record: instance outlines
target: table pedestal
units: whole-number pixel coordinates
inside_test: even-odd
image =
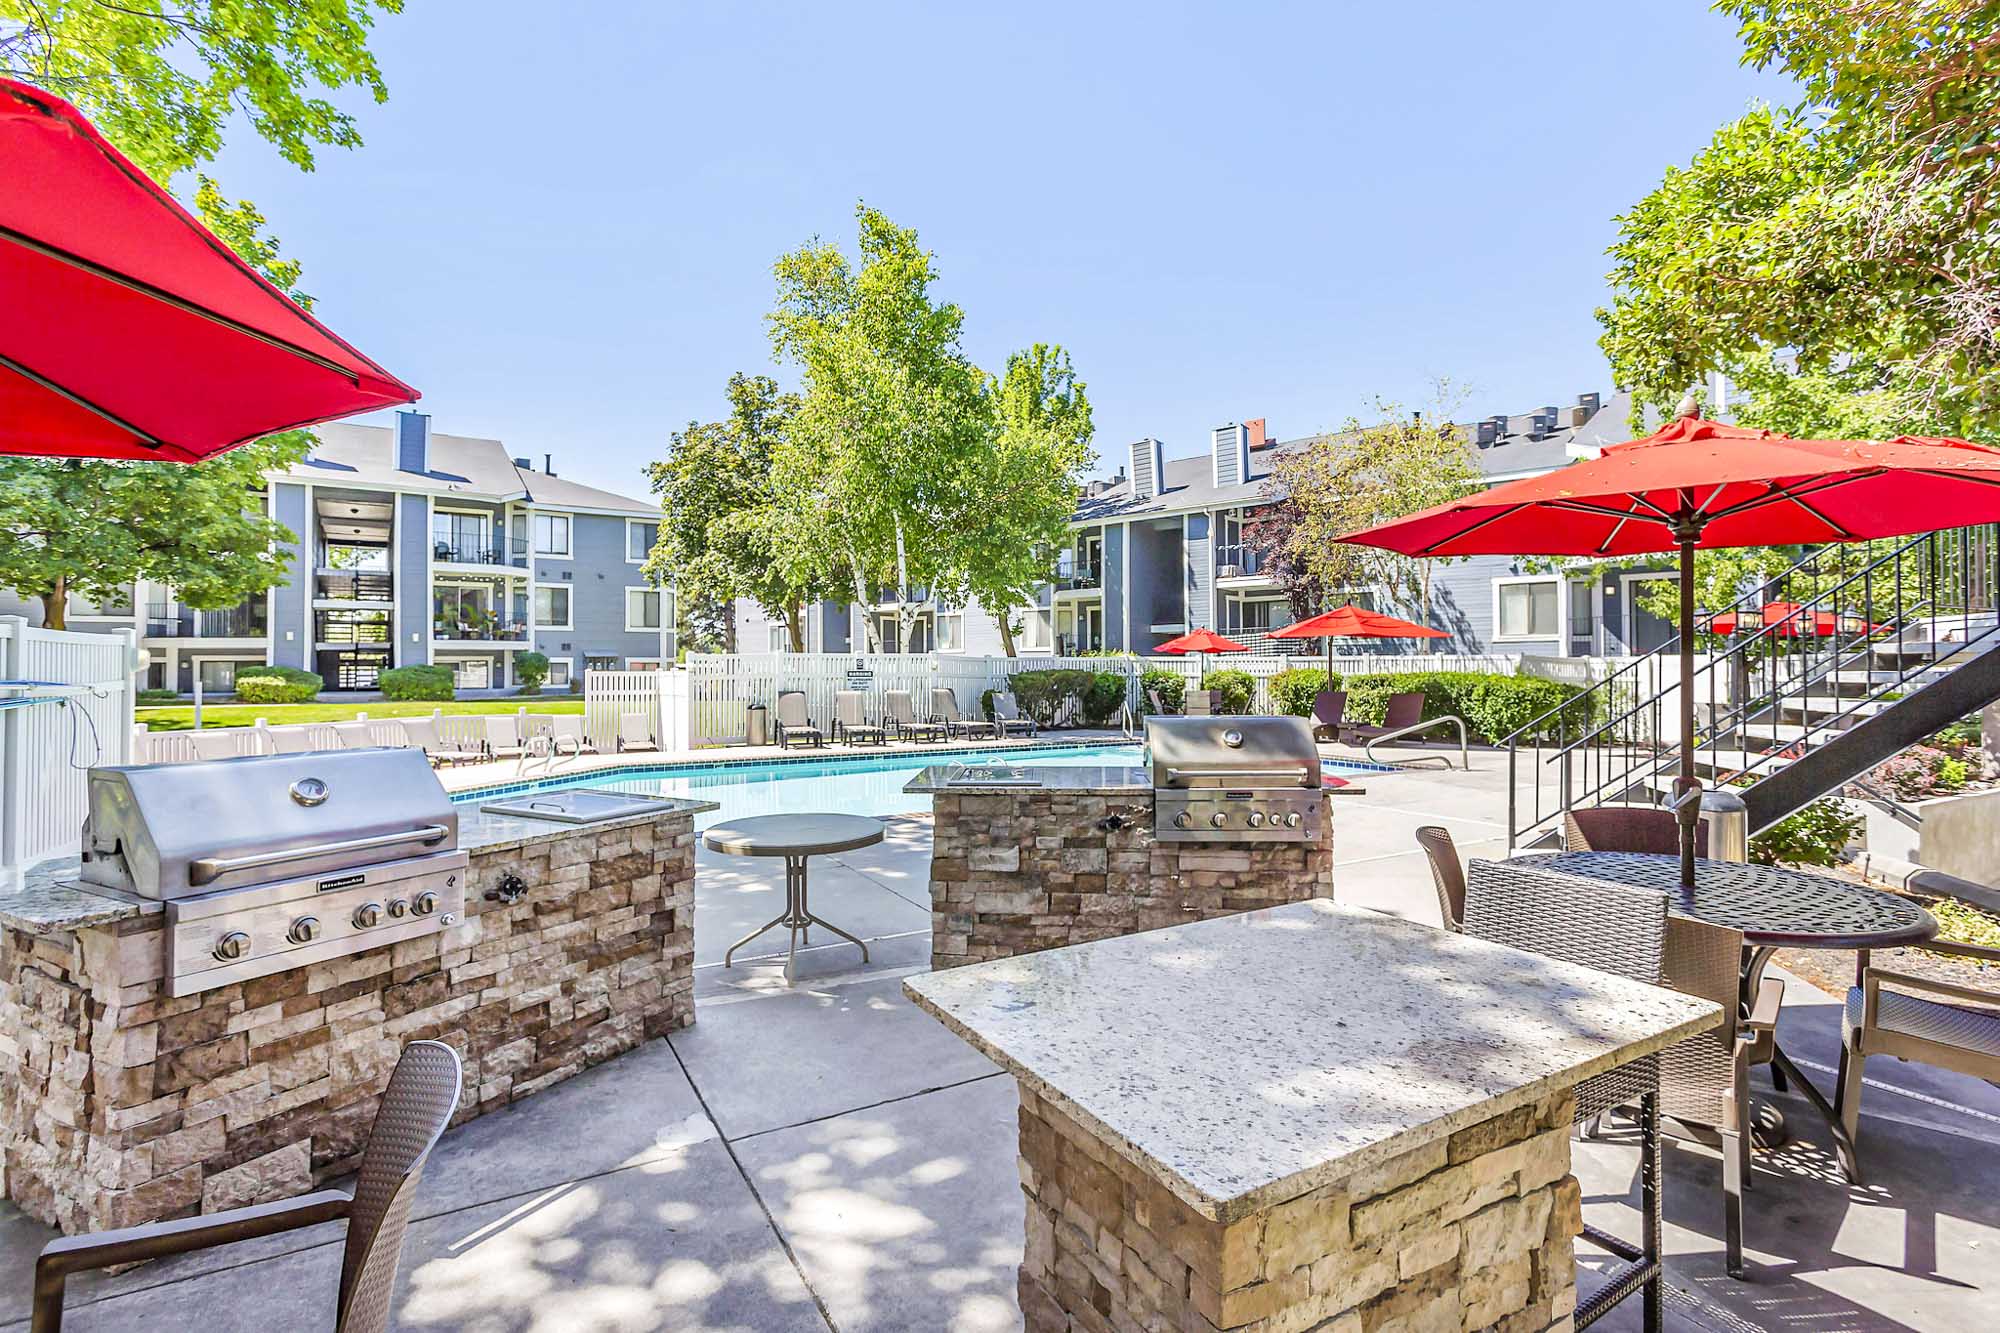
[[[1351,1333],[1387,1324],[1412,1328],[1570,1329],[1576,1304],[1574,1239],[1581,1229],[1580,1190],[1570,1171],[1569,1131],[1574,1099],[1567,1089],[1298,1195],[1220,1222],[1199,1214],[1148,1171],[1114,1151],[1023,1083],[1020,1088],[1020,1173],[1027,1204],[1026,1256],[1019,1273],[1019,1297],[1029,1333],[1064,1333],[1145,1327],[1263,1333],[1312,1328]]]
[[[809,927],[816,924],[860,947],[863,963],[870,959],[866,943],[822,918],[813,915],[809,910],[807,857],[803,855],[786,855],[785,863],[786,905],[782,913],[734,943],[725,953],[725,968],[732,965],[734,952],[766,932],[779,927],[786,927],[791,934],[784,976],[788,985],[795,981],[796,952],[803,937],[809,946]]]

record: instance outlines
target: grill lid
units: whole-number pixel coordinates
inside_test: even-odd
[[[1317,788],[1321,783],[1321,763],[1308,720],[1290,716],[1150,717],[1146,721],[1153,785],[1157,789],[1224,788],[1237,789],[1283,787]]]
[[[180,764],[97,768],[89,771],[82,879],[151,898],[170,899],[290,877],[308,876],[457,846],[458,815],[420,750],[386,748],[248,757]]]

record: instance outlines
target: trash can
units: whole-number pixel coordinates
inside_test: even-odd
[[[1748,862],[1748,815],[1746,803],[1733,791],[1722,789],[1704,789],[1700,802],[1700,817],[1708,823],[1707,845],[1701,852],[1707,859]]]
[[[767,706],[760,704],[749,704],[746,709],[746,744],[753,746],[766,746],[770,744],[770,737]]]

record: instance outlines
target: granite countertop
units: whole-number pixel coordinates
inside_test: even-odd
[[[1150,770],[1140,766],[970,765],[933,765],[922,770],[905,784],[903,792],[915,794],[993,794],[1022,791],[1051,790],[1090,794],[1151,793],[1152,785]]]
[[[36,934],[70,931],[163,913],[163,903],[80,883],[81,863],[77,856],[47,859],[21,871],[0,873],[0,925]],[[457,807],[460,819],[458,849],[469,853],[503,851],[580,834],[590,834],[643,824],[674,815],[703,813],[720,808],[712,801],[662,796],[669,808],[584,825],[484,812],[469,804]]]
[[[1207,1217],[1226,1222],[1345,1176],[1719,1024],[1722,1011],[1707,1001],[1376,913],[1314,901],[910,977],[904,987],[916,1002]]]

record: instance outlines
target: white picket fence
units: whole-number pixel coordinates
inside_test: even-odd
[[[600,753],[609,754],[618,751],[624,718],[637,715],[646,735],[659,750],[681,750],[692,748],[689,732],[689,710],[687,704],[687,672],[680,670],[644,671],[614,671],[592,670],[585,672],[585,733]]]
[[[150,731],[142,726],[132,727],[132,763],[177,763],[277,753],[274,735],[304,734],[307,749],[342,749],[342,740],[330,723],[272,725],[260,716],[249,726],[213,727],[200,730]],[[451,715],[435,709],[429,718],[437,725],[439,737],[450,748],[477,749],[485,738],[485,715]],[[369,740],[376,745],[401,748],[411,744],[400,717],[371,717],[363,709],[352,719],[369,725]],[[533,735],[549,726],[548,715],[530,714],[524,706],[516,711],[522,719],[524,735]]]
[[[78,849],[86,796],[85,770],[95,765],[132,763],[133,676],[138,658],[131,630],[102,635],[31,628],[23,617],[0,617],[0,682],[38,682],[87,688],[62,692],[61,701],[14,705],[0,710],[0,868],[13,868]],[[34,691],[0,688],[0,699],[21,697]]]

